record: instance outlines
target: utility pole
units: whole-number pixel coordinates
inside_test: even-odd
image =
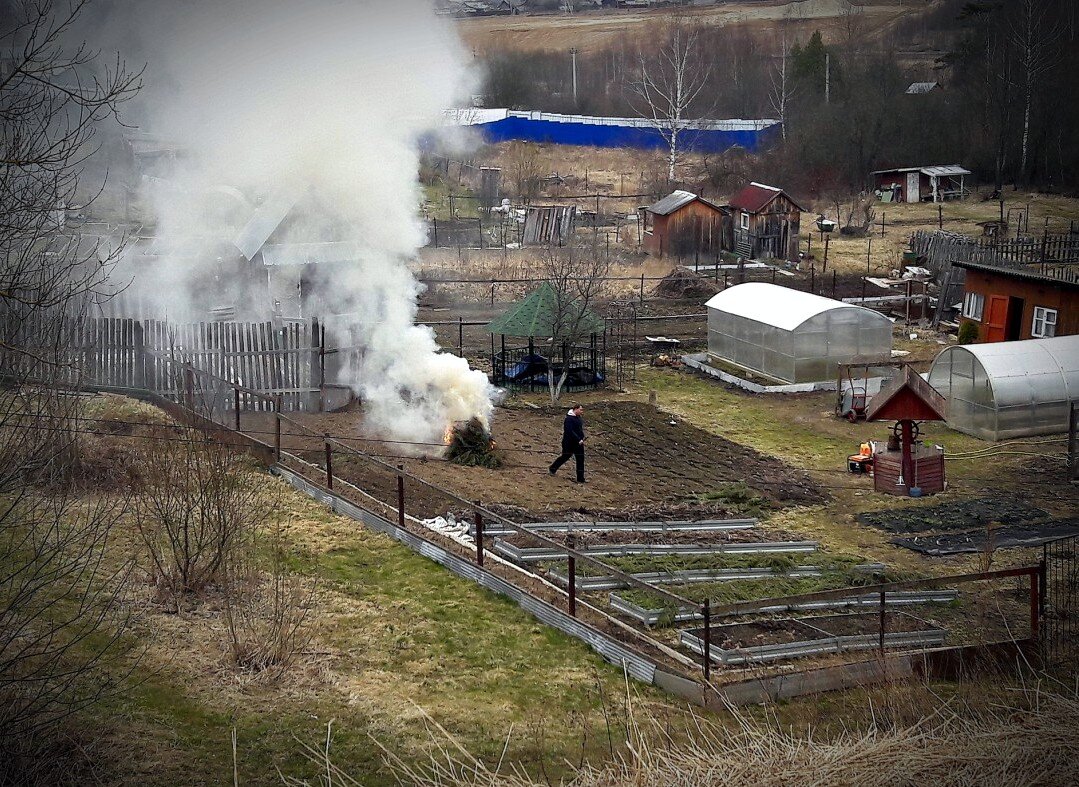
[[[572,87],[574,106],[577,107],[577,72],[576,57],[578,53],[578,49],[574,47],[570,49],[572,61]]]

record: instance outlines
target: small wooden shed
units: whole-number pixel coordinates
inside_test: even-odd
[[[949,199],[961,199],[969,193],[965,186],[965,176],[970,175],[970,171],[956,164],[916,167],[907,167],[879,170],[872,173],[878,198],[884,201],[915,203],[923,201],[940,202]]]
[[[752,181],[732,197],[728,206],[733,220],[733,242],[730,250],[742,257],[753,259],[762,258],[797,260],[799,247],[800,214],[805,210],[782,189]]]
[[[655,257],[672,256],[686,256],[703,254],[714,255],[723,248],[724,217],[727,212],[724,208],[688,191],[676,190],[654,204],[640,209],[643,232],[642,243],[647,252]]]

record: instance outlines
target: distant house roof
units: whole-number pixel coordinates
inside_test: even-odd
[[[935,166],[911,167],[896,167],[873,171],[871,174],[880,174],[910,172],[920,172],[932,177],[968,175],[972,172],[959,165],[933,165]]]
[[[269,238],[292,209],[298,200],[298,196],[295,192],[281,191],[271,195],[256,209],[247,223],[232,242],[249,262]]]
[[[1035,268],[1018,267],[965,261],[954,261],[953,265],[960,268],[977,271],[1019,280],[1050,284],[1066,288],[1079,290],[1079,281],[1043,273]]]
[[[760,212],[779,196],[783,195],[802,211],[804,210],[791,196],[779,188],[756,182],[752,182],[744,187],[729,200],[729,206],[752,213]]]
[[[682,190],[676,190],[652,205],[644,208],[649,212],[655,215],[668,215],[696,200],[701,202],[719,211],[723,211],[721,207],[693,193]]]
[[[357,261],[363,254],[364,248],[353,242],[330,241],[326,242],[293,243],[283,244],[266,244],[262,246],[262,262],[268,266],[284,266]]]
[[[906,94],[923,94],[931,92],[940,87],[939,83],[935,81],[929,82],[915,82],[908,86],[908,87],[905,91]]]
[[[557,294],[554,289],[548,282],[544,282],[523,300],[501,316],[497,317],[485,326],[488,333],[517,337],[549,337],[554,333],[557,298]],[[585,311],[581,326],[586,334],[603,332],[604,326],[603,320],[589,311]]]

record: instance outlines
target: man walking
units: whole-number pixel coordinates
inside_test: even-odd
[[[576,403],[568,412],[565,419],[562,439],[561,454],[549,468],[549,475],[554,476],[559,468],[573,456],[576,461],[576,483],[585,483],[584,470],[584,446],[585,438],[582,415],[583,407]]]

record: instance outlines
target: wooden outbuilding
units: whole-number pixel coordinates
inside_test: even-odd
[[[961,321],[975,324],[977,328],[977,342],[1011,341],[1079,334],[1079,272],[1067,265],[1053,266],[1006,266],[961,261],[952,264],[965,270]]]
[[[643,225],[642,244],[647,252],[655,257],[672,256],[714,255],[724,248],[724,217],[728,214],[724,208],[688,191],[676,190],[654,204],[640,209],[640,219]]]
[[[957,164],[916,167],[905,167],[874,171],[873,175],[877,197],[883,202],[900,202],[915,203],[923,201],[939,202],[950,199],[960,199],[970,194],[965,184],[965,176],[972,175],[970,171]]]
[[[732,197],[728,205],[731,214],[733,227],[730,250],[742,257],[751,259],[770,258],[793,260],[798,259],[800,214],[805,210],[782,189],[757,182],[751,182]]]

